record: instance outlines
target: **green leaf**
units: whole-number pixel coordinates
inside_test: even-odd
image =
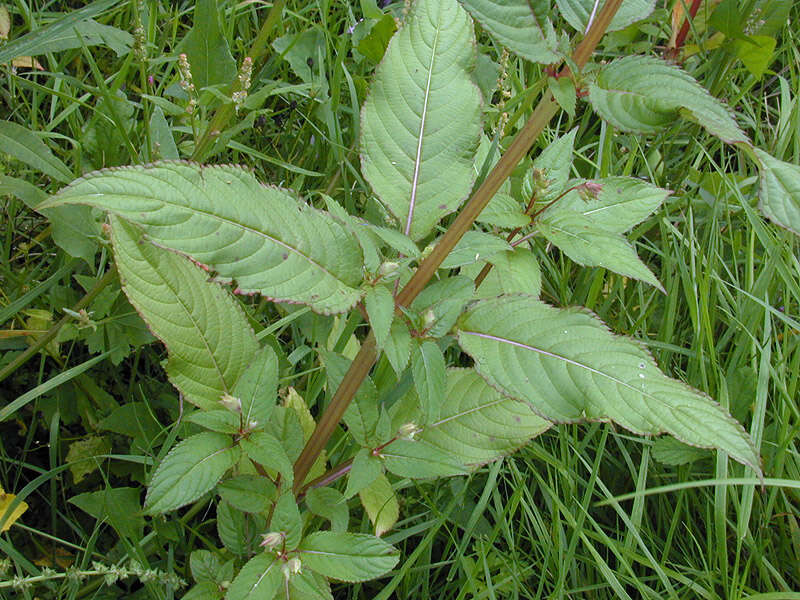
[[[357,443],[364,446],[380,443],[375,437],[375,431],[379,420],[378,407],[378,395],[376,387],[370,378],[366,377],[360,385],[353,400],[348,407],[343,417],[349,431]],[[328,392],[331,397],[339,387],[352,361],[339,354],[322,350],[320,354],[326,369],[327,383]]]
[[[472,164],[477,148],[481,127],[481,94],[469,75],[475,64],[475,43],[471,20],[455,0],[418,0],[405,24],[393,37],[373,80],[361,116],[361,157],[363,173],[382,202],[401,221],[401,230],[415,241],[426,236],[441,218],[457,209],[470,192],[474,178]]]
[[[219,402],[222,395],[229,392],[245,370],[247,364],[258,351],[258,344],[245,316],[233,298],[221,286],[208,282],[204,271],[184,258],[150,244],[140,242],[141,233],[122,219],[112,219],[112,242],[123,288],[129,299],[153,332],[166,346],[169,353],[166,368],[170,380],[184,395],[187,400],[204,409],[222,408]]]
[[[609,232],[596,226],[590,219],[580,214],[564,212],[549,214],[545,211],[537,225],[539,232],[566,254],[571,259],[582,266],[598,266],[609,269],[624,276],[641,280],[665,292],[663,287],[655,276],[639,258],[634,249],[621,235]]]
[[[722,0],[709,17],[708,24],[731,38],[739,38],[744,37],[744,33],[743,28],[746,20],[742,14],[739,7],[739,0]]]
[[[87,264],[94,265],[94,257],[97,251],[100,238],[100,225],[93,219],[91,207],[78,205],[58,207],[39,211],[51,222],[53,230],[52,236],[55,243],[71,256],[83,259]],[[17,178],[0,175],[0,195],[10,194],[15,196],[24,202],[31,210],[38,210],[38,205],[48,199],[47,194],[29,182]]]
[[[27,128],[9,121],[0,121],[0,151],[5,153],[58,181],[64,183],[72,181],[74,176],[70,169],[59,159],[52,152],[42,139]]]
[[[752,442],[744,429],[710,398],[680,382],[663,375],[648,352],[632,340],[611,334],[601,321],[582,308],[556,309],[530,297],[517,296],[481,301],[465,314],[458,326],[458,342],[475,361],[475,368],[491,384],[509,396],[529,402],[536,412],[551,421],[610,420],[638,434],[669,433],[684,442],[701,447],[716,447],[760,473],[759,459]]]
[[[297,33],[288,34],[278,38],[273,42],[272,46],[289,64],[297,76],[305,83],[313,83],[315,69],[312,65],[317,59],[319,49],[325,49],[325,37],[321,30],[314,28]],[[313,59],[310,66],[309,58]]]
[[[774,222],[800,236],[800,166],[779,160],[755,147],[755,152],[761,163],[760,178],[759,205],[763,213]]]
[[[593,21],[604,3],[594,0],[556,0],[556,4],[565,20],[574,28],[582,33],[586,32],[590,23],[590,16]],[[606,31],[617,31],[645,18],[651,14],[656,4],[656,0],[624,0],[608,27]]]
[[[213,488],[225,473],[229,469],[238,461],[240,454],[239,446],[232,446],[231,437],[220,433],[204,432],[190,437],[176,445],[161,462],[152,476],[145,500],[146,512],[150,514],[164,513],[192,502]]]
[[[361,448],[353,459],[352,465],[348,474],[347,485],[343,496],[348,499],[361,491],[368,486],[383,473],[382,463],[377,457],[373,455],[371,450],[367,448]]]
[[[506,294],[523,293],[537,298],[541,292],[542,276],[539,264],[532,252],[528,248],[518,247],[510,252],[504,252],[494,256],[490,261],[493,266],[489,273],[475,292],[475,298],[488,298]],[[486,263],[481,262],[462,268],[462,273],[474,279],[480,272]]]
[[[225,596],[225,600],[271,600],[279,591],[284,578],[281,566],[282,562],[278,560],[275,554],[265,552],[256,555],[243,566],[231,584]]]
[[[373,536],[360,534],[325,532],[316,532],[305,538],[299,548],[302,565],[324,576],[341,581],[355,582],[371,580],[381,576],[393,568],[399,560],[399,552],[390,545]]]
[[[470,469],[479,466],[515,451],[549,428],[551,424],[534,413],[528,404],[504,396],[490,386],[472,369],[448,369],[447,389],[439,420],[424,427],[418,438],[418,442],[450,454]]]
[[[240,399],[242,410],[241,416],[244,424],[249,427],[251,423],[255,422],[257,427],[267,423],[276,404],[278,376],[278,359],[272,348],[264,345],[244,372],[236,382],[232,391],[232,395]]]
[[[313,514],[320,516],[331,522],[331,531],[346,531],[348,526],[349,514],[347,505],[341,492],[329,487],[323,487],[309,489],[305,497],[305,501],[308,508]]]
[[[276,487],[267,478],[260,476],[243,474],[232,477],[220,483],[217,487],[217,491],[223,499],[233,507],[244,512],[259,513],[266,511],[275,499]]]
[[[521,57],[537,63],[548,64],[560,62],[563,57],[564,41],[559,39],[547,15],[551,11],[550,3],[543,0],[460,0],[471,15],[504,45]]]
[[[251,554],[257,549],[261,539],[260,535],[266,531],[266,519],[261,515],[242,512],[223,500],[217,504],[216,518],[217,532],[219,538],[227,549],[232,553],[238,556]]]
[[[99,468],[102,459],[98,460],[96,457],[108,454],[111,450],[111,444],[108,436],[97,436],[91,435],[70,443],[66,458],[66,463],[71,463],[69,469],[72,475],[75,484],[79,483],[88,475]]]
[[[471,300],[474,292],[474,283],[471,278],[461,275],[444,278],[429,285],[417,296],[410,308],[422,316],[423,323],[429,337],[438,338],[447,334],[450,330],[466,304]]]
[[[372,27],[369,34],[358,42],[357,49],[360,53],[375,63],[378,63],[383,57],[389,42],[397,27],[394,17],[390,14],[386,14],[381,17]]]
[[[168,159],[175,160],[179,159],[179,154],[172,132],[161,107],[156,106],[153,111],[149,124],[150,128],[152,146],[151,151],[152,156],[157,159]]]
[[[523,212],[524,210],[519,201],[510,195],[501,191],[496,194],[489,202],[477,219],[477,222],[483,223],[505,229],[512,229],[518,227],[524,227],[531,223],[531,217]]]
[[[131,487],[122,487],[118,488],[106,488],[100,491],[83,493],[69,499],[70,502],[99,521],[107,520],[120,536],[136,542],[141,539],[144,525],[144,519],[141,514],[140,489]]]
[[[378,349],[382,349],[389,335],[391,325],[394,315],[394,299],[391,292],[384,286],[378,285],[367,290],[364,301],[370,324],[376,340],[376,345]]]
[[[216,0],[198,0],[195,5],[192,28],[179,45],[177,50],[186,54],[190,63],[193,82],[198,89],[213,85],[230,83],[234,78],[237,71],[237,67],[226,40],[223,35],[219,23],[220,11]]]
[[[394,442],[381,451],[380,455],[387,470],[398,476],[416,479],[428,479],[467,474],[469,470],[461,463],[460,458],[448,449],[439,448],[421,440],[413,441],[402,439]]]
[[[407,326],[402,320],[398,319],[392,322],[389,338],[387,340],[384,347],[384,353],[398,376],[404,371],[409,360],[411,348],[411,337]]]
[[[223,594],[218,584],[206,581],[193,586],[182,596],[182,600],[223,600]]]
[[[560,78],[548,77],[548,88],[561,108],[566,111],[570,118],[574,118],[577,101],[577,95],[574,81],[569,77],[562,77]]]
[[[534,194],[534,187],[537,188],[537,198],[544,203],[552,201],[562,193],[569,179],[573,163],[574,143],[578,128],[573,128],[571,131],[561,136],[548,145],[535,159],[530,170],[526,173],[523,183],[523,193],[527,198]],[[535,180],[536,175],[545,180],[541,182]],[[546,184],[545,189],[541,192],[539,186]],[[554,206],[561,204],[560,199]]]
[[[190,414],[186,419],[189,422],[193,423],[211,431],[230,434],[236,434],[241,428],[241,419],[239,415],[225,409],[218,409],[220,410],[196,411]]]
[[[570,212],[580,214],[588,218],[595,226],[612,233],[623,233],[642,221],[657,209],[671,192],[638,179],[626,177],[610,177],[593,181],[602,188],[596,198],[585,199],[576,189],[566,194],[542,215],[550,215]]]
[[[287,492],[280,496],[275,505],[270,524],[270,530],[276,532],[280,532],[284,534],[284,540],[287,549],[295,549],[300,542],[302,535],[303,523],[296,500],[293,494]]]
[[[0,51],[0,64],[4,64],[19,56],[33,56],[41,53],[41,48],[51,41],[71,32],[84,21],[99,14],[118,3],[120,0],[97,0],[77,10],[67,11],[63,17],[48,25],[35,30],[5,45]]]
[[[359,245],[346,228],[326,214],[300,202],[285,190],[261,185],[249,171],[230,165],[205,167],[192,163],[166,161],[151,165],[100,170],[77,180],[39,208],[69,204],[88,204],[114,213],[141,226],[152,242],[190,256],[216,272],[220,281],[236,280],[238,293],[259,293],[274,300],[307,304],[321,313],[343,312],[354,306],[362,294],[356,287],[361,281],[362,257]]]
[[[671,437],[661,437],[654,441],[652,449],[652,457],[659,462],[669,465],[677,466],[690,463],[708,457],[709,453],[707,450],[687,445]]]
[[[191,552],[189,562],[192,576],[197,583],[211,583],[217,585],[227,580],[229,582],[233,576],[233,561],[230,560],[223,564],[216,553],[206,550],[195,550]]]
[[[325,577],[311,571],[294,574],[289,578],[289,594],[286,600],[333,600],[333,596],[331,592],[330,585]]]
[[[399,503],[396,495],[386,476],[381,471],[370,484],[359,491],[359,498],[370,520],[375,528],[375,535],[379,537],[393,528],[399,517]]]
[[[241,448],[250,459],[269,469],[271,469],[282,475],[287,485],[291,485],[293,478],[293,470],[292,463],[288,457],[280,441],[274,436],[268,433],[256,431],[244,438],[240,442]]]
[[[445,269],[458,267],[474,263],[481,259],[489,260],[498,253],[511,250],[511,247],[507,241],[496,235],[471,229],[464,235],[446,258],[442,261],[440,268]]]
[[[734,45],[736,55],[742,62],[751,74],[760,79],[767,70],[773,60],[776,43],[776,39],[771,36],[749,36],[742,40],[735,40]]]
[[[384,227],[377,226],[370,223],[364,222],[362,225],[367,228],[378,237],[386,244],[405,256],[415,258],[419,257],[420,251],[417,245],[406,235],[395,230]]]
[[[419,344],[415,344],[412,352],[411,363],[411,369],[416,389],[419,396],[424,413],[429,423],[438,418],[440,406],[444,400],[446,385],[446,367],[443,353],[435,341],[425,340]]]
[[[289,387],[284,400],[284,405],[296,413],[303,432],[303,444],[307,443],[315,431],[316,423],[310,410],[304,399],[293,387]],[[326,471],[327,457],[327,453],[323,450],[319,455],[309,471],[306,478],[306,482],[314,479],[322,475]]]
[[[728,143],[740,143],[749,144],[749,140],[739,127],[728,109],[713,97],[686,72],[657,58],[645,56],[629,56],[611,62],[599,71],[594,82],[589,85],[589,100],[596,112],[614,126],[626,131],[641,133],[654,133],[673,124],[680,115],[698,123],[711,134]]]

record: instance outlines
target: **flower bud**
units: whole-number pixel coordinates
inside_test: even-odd
[[[241,413],[242,409],[241,400],[238,398],[226,393],[221,397],[220,402],[226,409],[236,413]]]
[[[259,545],[269,550],[275,549],[283,543],[285,536],[284,532],[270,532],[262,535],[262,541]]]
[[[395,272],[399,267],[399,263],[390,261],[384,261],[380,266],[378,270],[378,274],[383,277],[391,274]]]
[[[409,422],[400,426],[397,432],[397,436],[400,438],[409,440],[409,441],[413,440],[415,435],[421,431],[421,428],[413,422]]]

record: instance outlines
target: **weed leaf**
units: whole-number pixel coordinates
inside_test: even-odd
[[[353,582],[370,580],[382,575],[394,567],[399,559],[399,552],[390,545],[374,536],[348,533],[339,533],[323,531],[312,534],[305,538],[299,547],[302,565],[322,575],[341,581]]]
[[[475,368],[491,384],[509,396],[526,401],[543,417],[556,422],[572,422],[584,420],[611,420],[632,431],[641,434],[669,433],[684,442],[701,447],[720,449],[760,473],[760,461],[750,438],[741,426],[719,405],[703,394],[661,373],[649,353],[633,340],[611,334],[601,321],[582,308],[557,309],[528,296],[513,296],[481,301],[465,314],[458,326],[458,343],[475,361]]]
[[[266,553],[262,552],[250,559],[242,568],[228,589],[225,600],[265,600],[273,598],[279,590],[284,578],[281,568],[281,564],[273,553]]]
[[[788,229],[797,235],[800,235],[800,166],[779,160],[756,147],[755,152],[761,163],[760,188],[760,207],[763,213],[777,224]]]
[[[582,33],[586,31],[591,19],[593,19],[602,7],[603,3],[596,0],[556,0],[556,4],[563,17],[571,26]],[[652,12],[656,4],[655,0],[624,0],[608,27],[606,31],[617,31],[645,18]]]
[[[456,210],[469,193],[474,179],[473,162],[479,140],[481,125],[481,94],[470,75],[475,63],[475,43],[471,20],[455,0],[418,0],[405,26],[395,34],[377,71],[361,115],[361,157],[363,173],[380,199],[399,220],[401,230],[415,241],[426,236],[441,218]]]

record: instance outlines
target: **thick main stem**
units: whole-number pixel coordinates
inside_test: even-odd
[[[528,151],[558,110],[558,106],[551,93],[547,92],[524,127],[517,135],[511,145],[461,211],[431,253],[419,266],[417,270],[396,298],[396,307],[408,306],[422,290],[457,243],[471,227],[481,212]],[[327,444],[333,432],[341,420],[349,404],[377,358],[374,335],[370,333],[343,379],[330,404],[320,418],[315,430],[294,465],[294,494],[300,491],[311,467]],[[585,36],[576,48],[571,58],[579,70],[584,67],[620,6],[623,0],[608,0]],[[570,68],[564,67],[559,76],[570,75]]]

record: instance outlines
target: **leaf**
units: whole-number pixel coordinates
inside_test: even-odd
[[[398,376],[404,371],[409,360],[411,348],[411,337],[407,326],[402,320],[398,319],[392,322],[389,336],[384,347],[384,352],[389,362]]]
[[[237,67],[226,40],[223,35],[219,23],[220,11],[216,0],[198,0],[195,5],[192,28],[179,45],[177,50],[186,54],[190,63],[193,81],[198,89],[219,84],[226,84],[231,82],[237,73]]]
[[[261,185],[249,171],[229,165],[205,167],[193,163],[165,161],[145,167],[137,166],[101,170],[82,177],[53,197],[42,208],[70,203],[87,204],[109,211],[141,226],[152,242],[187,255],[218,273],[220,281],[237,280],[238,293],[259,293],[275,301],[303,303],[324,314],[347,311],[360,299],[361,293],[356,287],[361,281],[362,259],[360,246],[346,228],[326,214],[300,202],[285,190]]]
[[[389,335],[391,325],[394,315],[394,299],[390,291],[385,286],[377,285],[367,290],[364,301],[371,328],[375,336],[377,349],[382,349]]]
[[[489,298],[505,294],[524,293],[531,296],[538,297],[541,292],[542,279],[540,266],[532,252],[528,248],[518,247],[510,252],[504,252],[494,256],[491,260],[493,267],[475,292],[475,298]],[[474,279],[480,272],[486,263],[481,262],[462,268],[462,273]]]
[[[414,479],[428,479],[467,474],[468,470],[461,462],[458,457],[448,449],[441,449],[419,440],[415,441],[401,439],[392,443],[380,452],[380,456],[383,460],[386,469],[399,477],[406,477]]]
[[[8,40],[8,38],[11,26],[11,18],[8,9],[4,5],[0,5],[0,40]]]
[[[289,578],[289,595],[285,597],[288,600],[333,600],[333,596],[331,592],[330,585],[326,578],[311,571],[306,572],[302,572],[294,574]]]
[[[206,550],[195,550],[191,552],[189,562],[192,576],[197,583],[211,583],[217,585],[227,580],[229,583],[233,575],[233,561],[230,560],[223,564],[216,553]]]
[[[239,446],[232,446],[231,437],[220,433],[204,432],[190,437],[176,445],[159,464],[151,478],[144,505],[148,514],[158,514],[170,511],[192,502],[213,488],[221,478],[239,459],[240,451]]]
[[[594,225],[590,219],[580,214],[563,212],[552,214],[545,212],[540,219],[537,226],[540,233],[567,255],[570,259],[583,266],[598,266],[606,268],[627,277],[638,279],[652,285],[665,293],[664,289],[656,277],[638,257],[635,250],[621,235],[608,232]]]
[[[574,81],[568,77],[562,77],[560,78],[548,77],[548,88],[561,108],[566,111],[570,118],[574,118],[577,101],[577,95]]]
[[[411,363],[411,368],[415,386],[425,415],[428,422],[435,420],[439,414],[439,408],[444,399],[446,384],[446,367],[444,357],[438,345],[433,340],[424,340],[419,344],[415,344],[412,352]]]
[[[383,470],[381,461],[373,455],[371,450],[367,448],[362,448],[356,454],[353,460],[348,476],[346,489],[343,496],[348,499],[361,491],[382,475]]]
[[[239,415],[225,409],[218,410],[196,411],[189,414],[186,420],[206,429],[220,433],[235,434],[241,429],[241,419]]]
[[[375,431],[379,420],[378,407],[378,392],[370,377],[366,377],[360,385],[352,401],[344,414],[343,419],[355,441],[360,445],[364,446],[381,443],[375,437]],[[352,361],[339,354],[322,350],[320,354],[326,369],[327,384],[328,394],[332,397],[342,381]]]
[[[550,215],[569,212],[578,213],[588,218],[596,226],[611,233],[623,233],[642,221],[655,211],[671,192],[638,179],[627,177],[610,177],[593,181],[602,188],[596,198],[584,199],[578,191],[574,190],[564,195],[559,201],[546,211],[543,215]]]
[[[284,579],[281,567],[282,562],[277,559],[274,553],[260,553],[253,557],[245,564],[231,583],[225,596],[225,600],[271,600],[279,590]]]
[[[251,423],[257,423],[256,427],[266,424],[269,419],[276,404],[278,377],[278,359],[273,348],[264,345],[258,352],[244,372],[235,383],[232,394],[241,401],[243,423],[252,428]]]
[[[67,183],[74,179],[73,173],[60,159],[56,157],[42,139],[27,128],[9,121],[0,121],[0,151],[4,152],[37,170],[62,183]]]
[[[498,253],[511,250],[511,247],[507,241],[493,234],[474,230],[466,232],[446,258],[442,261],[440,268],[445,269],[454,268],[474,263],[481,259],[489,260]]]
[[[501,191],[495,194],[476,220],[481,223],[483,223],[501,228],[508,229],[527,226],[531,221],[531,217],[525,213],[519,201],[510,195]]]
[[[332,531],[346,531],[348,526],[349,514],[347,505],[341,492],[329,487],[323,488],[313,488],[308,490],[305,497],[305,501],[309,511],[330,521]]]
[[[542,0],[460,0],[471,15],[503,44],[518,55],[533,62],[548,64],[560,62],[563,57],[563,41],[560,41],[548,17],[550,3]]]
[[[753,74],[759,80],[767,70],[774,57],[774,52],[776,45],[776,39],[771,36],[749,36],[742,40],[735,40],[734,47],[737,56],[742,62],[751,74]]]
[[[157,159],[168,159],[175,160],[179,159],[179,154],[172,132],[161,107],[157,106],[154,109],[149,123],[152,147],[151,152],[152,156]]]
[[[103,458],[99,460],[94,457],[100,457],[107,454],[111,451],[111,444],[107,437],[95,436],[90,435],[82,439],[70,443],[68,452],[66,458],[66,463],[71,463],[69,467],[71,473],[75,484],[79,483],[88,475],[99,468]]]
[[[448,452],[466,467],[473,468],[515,451],[548,429],[551,424],[534,413],[528,404],[504,396],[490,386],[472,369],[448,369],[447,389],[439,420],[425,426],[417,441],[435,448],[441,452]]]
[[[273,48],[288,62],[295,73],[304,83],[312,83],[314,75],[313,63],[317,60],[318,48],[325,49],[325,37],[319,29],[313,28],[297,33],[288,34],[278,38],[272,43]],[[310,66],[308,61],[309,58],[313,59]]]
[[[284,400],[284,405],[295,412],[298,418],[303,431],[303,437],[304,443],[307,443],[315,431],[316,423],[305,401],[293,387],[289,387]],[[323,450],[319,455],[309,471],[305,481],[312,480],[322,475],[326,471],[327,457],[327,453]]]
[[[542,202],[547,203],[558,197],[563,191],[569,179],[573,161],[574,143],[577,132],[577,127],[553,141],[539,154],[533,162],[532,167],[526,174],[523,183],[523,193],[527,198],[534,194],[534,187],[537,188],[537,196]],[[534,180],[537,175],[541,175],[542,181]],[[562,202],[559,200],[553,207],[557,206]],[[539,186],[544,186],[545,190],[541,191]]]
[[[85,20],[97,15],[118,3],[120,0],[95,0],[95,1],[77,10],[72,10],[56,21],[46,26],[35,30],[3,46],[0,50],[0,64],[6,63],[10,60],[19,57],[40,54],[40,49],[53,39],[57,38],[66,32],[73,32],[75,27]]]
[[[112,222],[112,241],[123,289],[131,302],[156,336],[166,345],[169,355],[166,368],[170,380],[184,395],[188,401],[206,410],[221,408],[219,401],[223,394],[230,392],[258,350],[258,343],[246,318],[233,298],[220,286],[207,281],[205,272],[183,257],[146,243],[140,243],[141,234],[124,220],[115,218]]]
[[[701,447],[720,449],[760,473],[759,459],[752,442],[744,429],[710,398],[680,382],[663,375],[648,352],[632,340],[611,334],[601,321],[582,308],[556,309],[526,295],[480,301],[464,315],[458,326],[458,343],[475,361],[475,368],[490,384],[509,396],[527,401],[538,414],[551,421],[611,420],[631,431],[641,434],[669,433],[684,442]]]
[[[290,493],[285,493],[277,499],[270,524],[270,530],[276,532],[280,532],[284,534],[284,542],[287,549],[295,549],[300,542],[302,535],[303,523],[295,497]]]
[[[370,484],[359,491],[359,498],[370,520],[375,528],[375,535],[379,537],[393,528],[399,517],[399,505],[397,497],[391,485],[385,475],[381,471]]]
[[[595,0],[556,0],[556,4],[565,20],[574,28],[582,33],[586,32],[590,23],[590,16],[593,20],[604,4]],[[608,27],[606,31],[616,31],[624,28],[636,22],[644,19],[652,13],[656,3],[656,0],[624,0]]]
[[[661,437],[654,441],[652,449],[652,457],[659,462],[664,464],[676,466],[686,464],[708,457],[709,455],[708,451],[703,449],[687,445],[671,437]]]
[[[315,532],[305,538],[299,548],[302,565],[324,576],[341,581],[354,582],[371,580],[381,576],[393,568],[399,560],[399,552],[390,545],[374,536],[359,534],[326,532]]]
[[[383,57],[389,42],[397,27],[395,20],[391,14],[385,14],[380,17],[372,27],[369,34],[359,41],[357,47],[358,52],[365,56],[373,62],[378,63]]]
[[[800,166],[779,160],[759,149],[753,148],[761,164],[760,175],[759,206],[762,212],[775,223],[800,236]]]
[[[589,85],[589,100],[595,111],[612,125],[626,131],[641,133],[654,133],[672,124],[681,115],[701,125],[711,134],[728,143],[740,143],[749,144],[749,140],[739,127],[727,108],[713,97],[686,72],[657,58],[645,56],[629,56],[611,62],[599,71],[594,82]]]
[[[217,486],[217,490],[223,500],[238,510],[253,513],[260,513],[266,511],[275,499],[276,488],[269,480],[262,476],[241,474],[224,480]]]
[[[119,488],[106,488],[98,491],[79,494],[69,499],[70,503],[76,506],[93,517],[98,521],[108,521],[114,529],[121,537],[125,537],[132,541],[140,541],[145,521],[141,514],[140,489],[131,487],[121,487]]]
[[[373,80],[361,116],[361,158],[363,173],[382,202],[401,221],[401,230],[414,240],[425,237],[442,217],[456,210],[470,192],[474,178],[472,166],[481,131],[481,94],[470,75],[475,63],[475,43],[471,20],[455,0],[418,0],[406,23],[393,37]]]
[[[88,264],[94,265],[94,257],[97,251],[100,234],[100,226],[92,217],[92,209],[87,206],[74,205],[58,207],[39,211],[51,222],[53,229],[52,237],[55,243],[71,256],[83,259]],[[21,179],[0,175],[0,194],[11,194],[23,201],[31,210],[37,210],[39,204],[47,200],[47,194],[28,182]]]
[[[6,493],[0,486],[0,533],[7,532],[10,528],[28,508],[28,504],[23,501],[18,502],[16,506],[10,510],[12,502],[17,498],[15,494]]]
[[[262,515],[246,513],[234,508],[227,501],[221,501],[217,505],[216,518],[217,533],[225,548],[237,556],[250,555],[256,551],[261,540],[261,534],[266,531],[266,520]]]
[[[474,292],[474,283],[471,278],[461,275],[456,275],[445,278],[430,284],[418,295],[411,305],[412,310],[423,316],[424,326],[427,331],[427,335],[432,338],[440,338],[448,333],[457,319],[466,304],[472,299]]]
[[[292,463],[287,455],[281,442],[274,436],[265,432],[255,432],[241,440],[240,444],[247,457],[267,468],[273,470],[282,475],[287,485],[291,485],[293,478],[293,470]]]
[[[59,52],[66,50],[101,45],[111,48],[118,57],[127,54],[131,49],[135,41],[131,34],[115,27],[98,23],[90,18],[76,24],[72,29],[48,36],[47,40],[42,40],[30,55],[38,55]]]

